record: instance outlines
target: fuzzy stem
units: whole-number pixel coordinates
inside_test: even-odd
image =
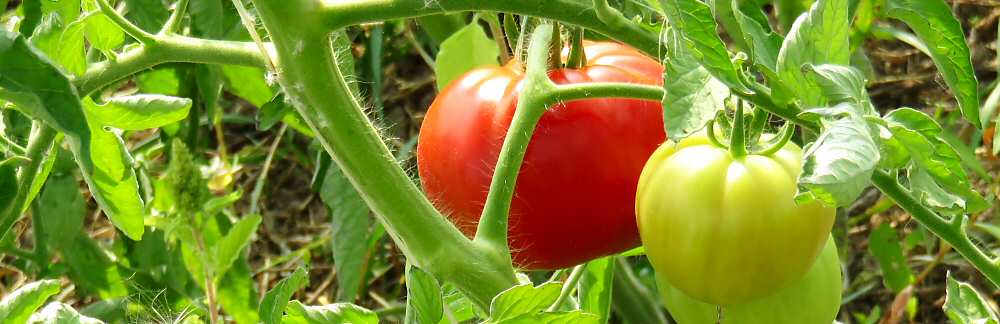
[[[105,0],[97,0],[100,11],[108,17],[126,33],[142,44],[150,44],[155,43],[155,39],[153,35],[143,30],[130,22],[120,14]]]

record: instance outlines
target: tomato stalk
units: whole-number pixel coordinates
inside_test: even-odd
[[[566,68],[579,69],[587,64],[583,45],[584,35],[584,29],[577,27],[571,27],[570,32],[570,48],[567,57]]]
[[[746,135],[744,117],[744,104],[741,100],[737,105],[729,145],[729,151],[733,159],[737,159],[747,155],[746,140]]]

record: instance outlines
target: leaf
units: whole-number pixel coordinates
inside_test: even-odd
[[[477,22],[473,22],[460,29],[441,43],[440,50],[435,60],[435,72],[438,90],[443,90],[446,86],[466,72],[478,67],[489,66],[498,66],[499,49],[495,41],[489,39],[484,31]]]
[[[914,165],[931,176],[939,186],[962,199],[956,202],[959,208],[971,213],[980,212],[989,207],[989,203],[973,189],[971,182],[963,168],[961,159],[957,152],[946,142],[940,139],[941,127],[930,117],[916,110],[908,108],[902,108],[890,112],[883,118],[887,123],[887,127],[892,134],[893,139],[897,140],[900,145],[907,150]]]
[[[972,63],[970,51],[964,37],[962,26],[952,13],[949,5],[941,0],[887,0],[885,10],[888,16],[902,21],[909,26],[926,45],[932,59],[955,96],[965,118],[977,128],[983,127],[979,114],[979,104],[978,83]]]
[[[871,176],[879,160],[879,150],[873,138],[867,122],[860,115],[859,108],[854,105],[843,103],[833,107],[807,110],[803,115],[808,117],[817,116],[822,121],[823,129],[816,141],[806,147],[803,158],[802,172],[798,180],[800,192],[796,200],[816,199],[829,206],[848,206],[868,187]]]
[[[716,31],[717,27],[710,8],[708,5],[698,0],[660,0],[660,4],[664,9],[672,26],[677,29],[681,37],[676,39],[687,47],[694,58],[707,70],[720,81],[738,92],[749,93],[753,92],[743,84],[724,44]]]
[[[60,283],[56,280],[41,280],[25,284],[4,297],[0,302],[0,323],[9,324],[19,324],[24,323],[28,320],[30,315],[42,305],[49,297],[58,293],[60,289]]]
[[[906,258],[903,252],[898,238],[894,229],[885,222],[872,231],[869,238],[869,250],[876,259],[882,271],[884,281],[886,286],[897,293],[901,291],[913,282],[914,276],[906,262]]]
[[[139,193],[138,180],[132,165],[133,160],[119,134],[103,127],[97,117],[91,117],[93,112],[100,109],[90,98],[84,98],[83,103],[87,114],[90,119],[90,123],[92,139],[90,156],[94,157],[94,181],[103,194],[102,198],[105,202],[102,207],[106,214],[113,224],[134,240],[139,240],[144,230],[145,205]]]
[[[411,323],[438,323],[443,317],[443,304],[441,287],[435,278],[428,273],[414,266],[408,264],[406,268],[406,277],[407,295],[405,319],[404,323],[410,324]]]
[[[229,269],[218,283],[218,301],[224,311],[235,319],[235,322],[239,324],[254,324],[259,323],[258,312],[258,294],[252,276],[251,270],[247,262],[245,257],[240,257]]]
[[[248,101],[255,106],[260,107],[271,100],[274,96],[274,92],[264,79],[265,72],[262,68],[244,66],[228,65],[222,66],[223,75],[225,76],[227,89],[236,95]]]
[[[125,42],[124,33],[121,28],[117,25],[107,16],[100,12],[96,12],[84,18],[84,33],[91,46],[105,52],[114,50],[122,45]],[[88,10],[94,10],[97,8],[89,4],[97,0],[84,0],[84,7]]]
[[[125,278],[113,260],[109,257],[109,253],[95,241],[82,232],[77,232],[73,244],[67,245],[61,253],[62,258],[70,268],[69,274],[77,288],[85,293],[97,295],[102,299],[109,299],[128,295]]]
[[[160,95],[142,94],[110,98],[103,104],[95,104],[88,98],[84,101],[90,123],[113,127],[124,130],[142,130],[161,127],[182,120],[187,117],[192,104],[191,99]]]
[[[312,324],[341,323],[364,324],[378,324],[378,318],[374,312],[356,305],[345,303],[339,303],[320,306],[308,306],[304,305],[298,301],[292,301],[288,304],[287,311],[288,315],[284,316],[283,323],[307,323]]]
[[[829,64],[813,65],[807,64],[802,67],[813,80],[819,85],[821,94],[833,103],[849,102],[863,108],[863,114],[875,114],[876,112],[871,107],[868,94],[865,87],[866,83],[864,77],[858,69],[848,66]]]
[[[738,7],[739,0],[731,1],[734,11],[734,17],[743,32],[742,36],[748,46],[755,64],[764,67],[770,71],[776,73],[777,71],[777,59],[783,39],[781,35],[771,30],[770,25],[764,25],[744,14]],[[759,11],[758,7],[751,10],[755,10]]]
[[[271,128],[286,116],[294,112],[294,107],[285,103],[284,93],[280,93],[261,107],[257,115],[258,123],[258,130],[263,131],[269,130]]]
[[[943,309],[950,320],[954,323],[970,323],[993,324],[1000,323],[1000,319],[995,311],[991,309],[986,299],[969,284],[955,280],[949,271],[948,276],[946,289],[947,293]]]
[[[242,255],[242,251],[248,246],[262,219],[260,215],[254,214],[244,217],[236,222],[217,244],[215,248],[214,262],[215,272],[218,277],[224,276],[229,269],[238,258]]]
[[[157,33],[167,20],[169,13],[166,6],[162,0],[125,0],[126,8],[125,13],[125,17],[129,20],[133,22],[139,27],[149,33]]]
[[[587,263],[581,278],[578,284],[578,298],[581,310],[587,313],[597,315],[597,323],[607,323],[610,316],[610,311],[614,271],[616,264],[612,256],[593,260]]]
[[[686,46],[679,42],[679,35],[674,31],[670,31],[675,35],[666,42],[667,50],[667,57],[665,61],[664,80],[665,95],[663,101],[665,126],[668,137],[674,140],[680,140],[701,129],[715,116],[716,112],[724,108],[725,100],[730,94],[729,88],[717,79],[696,60],[689,52]]]
[[[296,291],[308,285],[309,279],[308,274],[305,268],[300,267],[289,277],[285,278],[280,281],[270,290],[265,294],[260,306],[259,311],[262,321],[266,324],[280,324],[286,307],[290,299]]]
[[[799,16],[790,29],[779,51],[777,62],[777,72],[783,82],[802,102],[805,108],[817,107],[825,105],[819,86],[804,74],[801,68],[805,64],[819,65],[827,63],[847,66],[850,60],[848,18],[847,13],[848,5],[846,0],[818,0],[805,15]]]
[[[76,236],[81,231],[86,212],[86,207],[75,178],[69,175],[51,177],[45,186],[44,190],[39,197],[37,207],[41,224],[35,224],[43,229],[43,237],[47,245],[54,251],[59,251],[72,242]]]
[[[345,302],[351,302],[355,300],[358,294],[362,289],[367,252],[367,246],[359,243],[367,240],[371,220],[369,216],[369,209],[360,195],[340,169],[334,162],[327,169],[319,194],[321,198],[328,207],[332,218],[333,236],[333,250],[334,264],[337,271],[337,278],[340,289],[337,300]]]
[[[222,0],[195,0],[190,2],[188,10],[191,18],[191,28],[193,36],[197,36],[211,38],[220,38],[224,32],[223,19],[225,12],[223,7]]]
[[[58,13],[50,13],[42,21],[29,41],[40,50],[45,53],[47,57],[53,60],[60,65],[67,71],[78,76],[84,73],[87,65],[84,54],[84,44],[82,23],[75,22],[68,24],[62,22]]]
[[[557,299],[561,289],[561,284],[554,282],[548,282],[536,287],[532,286],[530,283],[518,285],[508,289],[493,298],[490,307],[490,319],[494,322],[500,322],[527,314],[529,315],[537,313],[545,309]]]
[[[602,323],[596,315],[584,313],[580,311],[570,311],[566,312],[549,312],[533,314],[526,314],[518,316],[514,318],[498,322],[500,324],[586,324],[595,324]]]
[[[4,213],[7,208],[13,206],[8,206],[14,199],[18,192],[18,187],[16,171],[17,167],[13,160],[6,160],[4,161],[0,161],[0,188],[5,188],[5,190],[0,191],[0,213]]]
[[[51,302],[38,312],[34,314],[28,319],[27,323],[32,324],[104,324],[100,320],[82,315],[68,305],[60,302]]]

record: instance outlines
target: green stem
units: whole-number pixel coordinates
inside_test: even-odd
[[[167,35],[175,33],[180,24],[180,22],[183,18],[189,2],[189,0],[179,0],[175,5],[174,12],[172,12],[167,21],[162,28],[158,34]]]
[[[995,285],[1000,286],[1000,266],[975,245],[969,238],[962,225],[961,218],[957,222],[951,221],[947,221],[923,205],[901,186],[895,177],[882,170],[876,170],[871,178],[876,187],[903,209],[910,213],[917,221],[952,247]],[[956,222],[960,226],[954,226]]]
[[[494,12],[487,12],[479,16],[487,22],[492,36],[497,44],[498,48],[500,51],[500,60],[501,64],[505,64],[511,59],[511,55],[505,34],[496,13]]]
[[[548,64],[549,70],[554,70],[558,69],[562,67],[561,56],[562,45],[561,34],[561,25],[557,22],[552,22],[553,27],[551,31],[551,40],[548,53],[549,57]]]
[[[579,27],[570,27],[571,30],[570,35],[570,50],[567,59],[566,65],[568,68],[577,69],[584,67],[587,63],[583,44],[584,36],[584,29]]]
[[[256,0],[254,3],[274,45],[278,61],[278,80],[290,100],[316,134],[326,150],[341,168],[409,260],[418,266],[455,285],[480,307],[487,309],[493,296],[517,283],[509,256],[503,256],[490,248],[476,244],[469,240],[440,214],[416,186],[396,161],[360,105],[354,98],[333,58],[333,50],[328,32],[319,29],[322,19],[327,19],[327,25],[347,25],[320,14],[313,0],[268,1]],[[357,19],[349,16],[337,19]]]
[[[509,259],[508,236],[508,215],[519,171],[528,145],[537,123],[550,103],[548,94],[556,85],[547,77],[547,58],[552,37],[553,25],[543,24],[534,29],[529,46],[525,78],[512,121],[501,149],[483,211],[474,240],[485,244],[505,253]]]
[[[102,13],[110,19],[126,33],[142,44],[151,44],[155,42],[155,39],[153,35],[143,30],[130,22],[120,14],[112,7],[108,4],[107,0],[97,0],[97,3]]]
[[[775,153],[785,146],[791,138],[794,133],[795,127],[793,123],[787,123],[783,126],[780,138],[769,146],[757,152],[752,153],[754,154],[761,155],[771,155]]]
[[[610,6],[607,0],[593,0],[593,6],[597,17],[603,22],[611,26],[615,26],[616,27],[630,24],[630,21],[618,10]]]
[[[563,284],[559,296],[547,310],[547,311],[552,312],[558,311],[561,306],[569,297],[575,289],[579,280],[582,276],[587,265],[585,264],[575,266],[567,279]]]
[[[654,293],[641,283],[624,257],[617,256],[614,275],[612,281],[612,306],[616,314],[620,317],[624,323],[668,323],[660,305]]]
[[[324,15],[323,22],[329,30],[335,30],[343,27],[381,21],[422,16],[433,14],[462,12],[467,11],[488,11],[512,13],[555,20],[564,23],[580,26],[633,46],[653,57],[660,51],[659,35],[631,22],[624,17],[612,18],[611,23],[605,21],[600,18],[590,2],[573,0],[550,0],[546,1],[528,0],[438,0],[429,5],[423,0],[341,0],[339,1],[324,1],[318,8]]]
[[[755,107],[750,125],[750,129],[749,136],[747,139],[747,143],[757,143],[760,137],[763,133],[766,127],[770,114],[765,110],[758,107]]]
[[[14,199],[6,206],[1,206],[0,213],[0,243],[5,238],[14,222],[18,219],[24,210],[32,191],[32,187],[35,182],[38,175],[42,173],[42,169],[50,148],[52,147],[59,132],[45,125],[41,121],[36,121],[34,130],[29,139],[26,155],[30,160],[27,165],[22,166],[19,170],[17,177],[18,186]]]
[[[561,102],[592,98],[626,98],[641,99],[653,101],[660,101],[664,94],[663,87],[638,84],[610,82],[594,82],[592,83],[577,83],[573,84],[559,85],[549,92],[550,101],[557,102]]]
[[[729,145],[729,151],[733,159],[736,159],[747,155],[746,140],[746,135],[744,117],[744,104],[742,101],[737,104],[733,125],[733,129],[731,133]]]

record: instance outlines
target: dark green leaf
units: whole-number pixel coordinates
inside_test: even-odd
[[[885,222],[872,231],[869,238],[869,250],[876,259],[882,271],[886,286],[895,292],[899,292],[913,282],[914,278],[912,273],[909,267],[906,263],[906,258],[903,252],[898,238],[894,229]]]
[[[16,171],[17,167],[13,160],[7,160],[5,161],[0,161],[0,188],[4,188],[6,189],[0,192],[0,213],[4,212],[8,206],[14,199],[18,192],[18,187]]]
[[[26,322],[32,313],[36,310],[51,296],[59,292],[60,288],[59,280],[40,280],[32,283],[25,284],[4,297],[0,302],[0,323],[9,324],[21,324]]]
[[[666,42],[667,50],[667,56],[665,61],[664,82],[665,95],[663,101],[665,126],[668,137],[676,141],[702,129],[708,121],[715,117],[716,112],[724,108],[725,100],[730,94],[729,88],[717,79],[707,70],[690,54],[689,49],[680,42],[675,41],[679,35],[674,31],[669,31],[674,35]]]
[[[427,324],[438,323],[443,317],[443,304],[441,288],[436,279],[428,273],[412,265],[407,265],[406,273],[407,298],[405,319],[404,323],[409,324]]]
[[[286,310],[288,314],[283,318],[283,323],[308,324],[344,323],[361,324],[378,324],[378,318],[375,313],[362,307],[346,303],[339,303],[320,306],[307,306],[297,301],[291,301]]]
[[[188,9],[191,19],[191,23],[192,35],[217,39],[222,37],[224,32],[223,19],[219,19],[224,16],[224,9],[222,4],[222,0],[191,0]]]
[[[328,168],[319,194],[330,210],[331,214],[333,231],[333,250],[334,264],[337,270],[337,277],[340,289],[337,300],[345,302],[352,302],[362,288],[368,246],[358,243],[366,241],[371,221],[369,215],[369,210],[363,199],[337,165],[332,163]]]
[[[38,207],[39,217],[44,238],[50,248],[57,251],[70,244],[81,230],[86,212],[86,207],[75,178],[69,175],[51,177],[48,181],[38,199]]]
[[[677,29],[682,37],[675,39],[683,45],[687,46],[692,56],[706,69],[714,75],[717,79],[736,91],[746,93],[752,92],[742,82],[725,46],[716,31],[717,27],[710,8],[708,5],[698,0],[660,0],[660,3],[673,27]]]
[[[162,0],[125,0],[126,8],[126,18],[133,22],[142,29],[150,33],[157,33],[164,24],[169,16],[167,7]]]
[[[264,131],[268,130],[281,120],[286,116],[294,112],[294,107],[288,104],[284,101],[285,99],[283,94],[280,93],[261,107],[257,115],[258,123],[258,130]]]
[[[254,283],[249,265],[244,257],[240,257],[224,275],[218,284],[218,297],[219,303],[224,311],[235,319],[235,322],[239,324],[255,324],[259,323],[258,312],[258,294]]]
[[[77,288],[85,293],[94,294],[103,299],[127,296],[128,292],[124,276],[114,262],[108,255],[109,253],[95,241],[82,232],[78,232],[72,244],[66,246],[61,253],[63,259],[70,268],[69,274]]]
[[[949,272],[947,282],[947,293],[945,302],[943,308],[949,319],[954,323],[970,323],[993,324],[1000,323],[1000,319],[994,309],[991,309],[986,299],[969,284],[955,280]]]
[[[298,290],[308,285],[309,279],[308,274],[305,268],[300,267],[289,277],[285,278],[280,281],[270,290],[265,295],[261,303],[259,310],[260,316],[265,324],[280,324],[286,307],[293,294]]]
[[[808,198],[818,199],[825,204],[831,206],[845,206],[851,204],[869,184],[872,173],[879,160],[879,150],[873,138],[867,122],[860,116],[860,108],[850,104],[843,103],[833,107],[812,109],[802,115],[809,117],[814,115],[819,116],[823,126],[819,138],[805,148],[802,173],[799,177],[800,195],[797,199]]]
[[[553,282],[548,282],[536,287],[529,283],[516,286],[508,289],[502,292],[493,299],[490,306],[490,319],[494,322],[500,322],[523,315],[531,315],[541,312],[549,306],[557,299],[561,289],[561,284]]]
[[[802,72],[802,66],[806,64],[818,65],[827,64],[848,65],[850,58],[849,43],[848,38],[849,32],[846,0],[818,0],[807,13],[799,17],[792,26],[781,47],[777,61],[777,71],[783,82],[802,102],[805,108],[817,107],[825,105],[819,86]]]
[[[580,308],[584,312],[596,315],[598,323],[607,323],[610,316],[610,310],[613,282],[614,270],[616,263],[613,256],[593,260],[587,263],[585,267],[584,272],[578,284],[578,289]]]
[[[942,0],[887,0],[885,9],[888,16],[901,20],[908,25],[927,46],[932,59],[957,99],[963,115],[977,128],[982,128],[979,113],[979,104],[978,83],[971,61],[970,51],[964,37],[962,26],[952,13],[949,5]]]
[[[441,43],[440,50],[435,60],[435,72],[438,90],[441,90],[464,73],[478,67],[498,65],[499,49],[496,42],[489,38],[477,22],[473,22],[453,34]]]

